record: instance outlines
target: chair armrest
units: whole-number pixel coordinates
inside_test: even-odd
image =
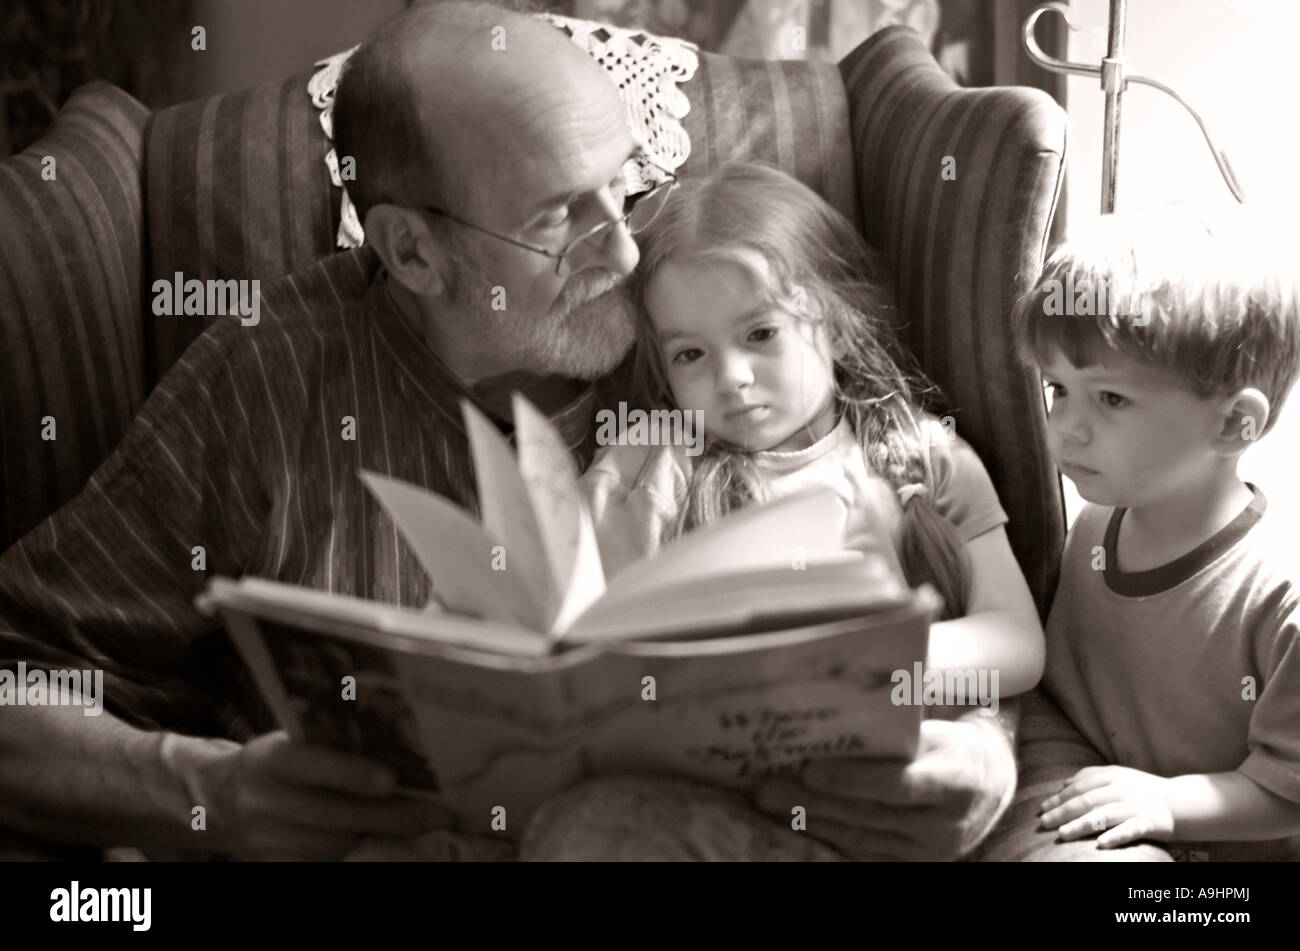
[[[307,90],[313,67],[281,80],[174,105],[154,114],[146,132],[146,188],[150,241],[146,270],[152,280],[182,273],[186,279],[260,280],[264,286],[334,254],[340,203],[323,158],[330,145]],[[197,336],[224,317],[192,317],[182,320],[148,314],[144,317],[146,387],[151,390]]]
[[[1020,697],[1021,715],[1017,741],[1018,784],[1012,804],[994,829],[970,858],[975,861],[1130,862],[1170,862],[1172,858],[1167,848],[1158,843],[1145,841],[1110,850],[1098,849],[1094,838],[1063,842],[1057,842],[1057,831],[1039,828],[1038,806],[1044,799],[1060,790],[1068,779],[1084,767],[1104,765],[1105,761],[1041,687]]]
[[[21,153],[0,161],[0,380],[4,381],[0,404],[0,551],[76,493],[119,440],[144,397],[141,326],[144,232],[143,141],[149,110],[109,82],[93,82],[75,90],[43,137]]]
[[[1065,527],[1059,478],[1047,451],[1045,407],[1038,375],[1023,367],[1016,356],[1010,318],[1013,303],[1038,275],[1063,178],[1067,130],[1065,113],[1045,92],[1022,87],[961,88],[943,72],[915,31],[893,26],[872,36],[839,63],[849,100],[852,141],[864,235],[888,260],[899,294],[900,334],[931,378],[945,390],[958,433],[981,455],[1009,517],[1008,536],[1043,616],[1054,591]]]

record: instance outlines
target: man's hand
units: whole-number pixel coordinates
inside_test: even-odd
[[[170,733],[164,737],[162,752],[185,781],[195,805],[204,806],[206,830],[196,833],[196,849],[229,853],[245,858],[334,859],[352,851],[366,835],[408,837],[449,825],[449,814],[434,804],[394,795],[395,779],[390,770],[361,758],[296,742],[281,731],[259,737],[245,745],[223,740],[196,741]]]
[[[1171,806],[1172,790],[1168,779],[1130,768],[1112,765],[1088,767],[1075,774],[1060,792],[1042,802],[1041,825],[1047,829],[1059,829],[1059,837],[1066,842],[1100,833],[1097,844],[1101,848],[1113,848],[1144,839],[1170,842],[1174,833],[1174,818]]]
[[[973,717],[960,720],[927,720],[922,723],[918,755],[910,762],[855,759],[819,760],[806,767],[800,781],[772,779],[758,789],[758,804],[763,810],[789,818],[791,807],[802,804],[807,810],[808,832],[836,847],[844,855],[859,860],[952,860],[971,850],[982,839],[1014,791],[1016,775],[1014,753],[1009,737],[1001,728]]]

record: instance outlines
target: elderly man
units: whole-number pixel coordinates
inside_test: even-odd
[[[253,856],[336,857],[370,837],[409,839],[447,824],[438,809],[394,794],[394,776],[371,763],[291,741],[248,703],[239,665],[192,600],[206,579],[193,554],[202,546],[209,573],[257,575],[380,600],[420,604],[428,583],[396,531],[356,480],[359,467],[390,473],[473,505],[473,489],[457,401],[468,396],[509,429],[507,395],[520,388],[556,419],[574,447],[590,455],[593,411],[609,394],[590,383],[615,369],[634,339],[630,307],[621,282],[639,260],[625,213],[620,171],[635,148],[616,90],[590,58],[544,22],[490,7],[453,3],[416,9],[378,31],[353,58],[336,94],[335,128],[339,153],[356,159],[357,180],[350,188],[373,251],[340,256],[266,292],[260,326],[221,323],[198,341],[159,386],[119,448],[77,497],[0,558],[0,663],[104,669],[106,714],[88,718],[76,707],[7,707],[0,714],[0,825],[34,839]],[[827,762],[746,801],[666,779],[597,781],[541,813],[526,842],[562,855],[576,803],[626,804],[662,798],[665,808],[709,809],[746,833],[727,842],[755,844],[751,855],[835,856],[833,851],[790,841],[790,802],[805,806],[843,855],[866,857],[954,857],[973,848],[1009,800],[1016,779],[1011,734],[1004,724],[973,716],[924,724],[921,752],[914,763]]]

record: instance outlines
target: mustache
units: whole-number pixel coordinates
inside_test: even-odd
[[[568,309],[579,306],[626,285],[626,278],[604,268],[590,268],[576,273],[570,277],[562,290],[557,304],[560,309]]]

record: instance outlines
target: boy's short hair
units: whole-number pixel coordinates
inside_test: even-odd
[[[1075,367],[1095,364],[1106,351],[1120,352],[1170,374],[1197,396],[1208,398],[1253,386],[1267,397],[1271,409],[1264,433],[1272,427],[1300,369],[1300,287],[1287,270],[1298,265],[1273,243],[1266,246],[1244,222],[1215,228],[1176,209],[1140,215],[1105,215],[1081,230],[1052,254],[1035,284],[1017,303],[1012,318],[1020,358],[1031,364],[1047,363],[1060,351]]]

